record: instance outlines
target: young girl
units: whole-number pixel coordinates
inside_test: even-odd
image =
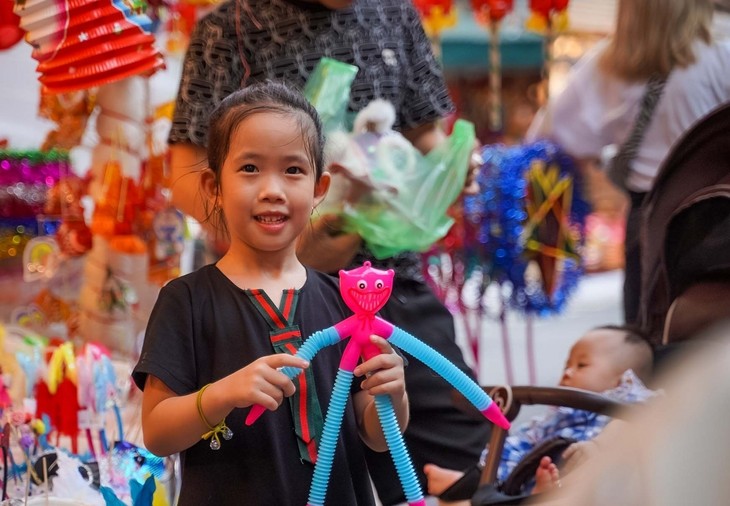
[[[237,91],[224,100],[210,118],[208,166],[201,183],[211,202],[213,218],[226,228],[231,246],[219,262],[172,281],[162,289],[149,321],[144,346],[133,376],[137,385],[144,389],[142,416],[145,446],[158,456],[181,452],[182,479],[179,505],[305,505],[307,500],[316,457],[316,445],[344,346],[325,347],[309,364],[292,356],[303,339],[346,318],[350,314],[341,300],[336,279],[304,267],[295,256],[295,239],[308,223],[313,208],[323,199],[329,184],[329,174],[323,171],[323,136],[317,112],[301,95],[279,84],[269,82]],[[374,406],[373,394],[391,395],[402,431],[407,423],[408,403],[405,391],[403,362],[386,341],[375,336],[371,338],[383,353],[359,365],[354,372],[365,380],[353,382],[351,400],[345,413],[327,495],[327,504],[374,505],[361,440],[379,452],[387,449]],[[247,408],[257,403],[269,409],[254,426],[244,426]],[[293,382],[277,369],[288,365],[305,369]]]

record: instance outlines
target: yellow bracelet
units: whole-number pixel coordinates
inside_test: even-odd
[[[220,450],[221,444],[219,434],[226,440],[230,440],[234,433],[228,428],[225,422],[225,418],[215,426],[211,426],[205,416],[202,407],[202,396],[204,392],[211,384],[210,383],[203,386],[198,392],[196,400],[196,404],[199,415],[204,424],[209,430],[201,436],[201,439],[211,439],[210,444],[210,448],[213,450]]]

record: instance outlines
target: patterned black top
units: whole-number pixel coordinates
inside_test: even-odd
[[[430,43],[422,29],[420,19],[411,2],[402,0],[355,0],[350,8],[331,10],[315,2],[275,0],[228,0],[198,22],[185,58],[173,123],[169,139],[170,143],[188,142],[205,147],[207,140],[208,116],[222,99],[243,85],[268,79],[283,80],[301,90],[319,60],[325,56],[358,66],[359,71],[351,88],[350,110],[357,112],[375,98],[389,99],[397,111],[396,128],[414,127],[437,120],[454,109],[446,88],[440,66],[433,56]]]

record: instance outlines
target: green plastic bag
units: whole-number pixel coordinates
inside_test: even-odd
[[[303,94],[319,113],[325,133],[343,129],[345,124],[351,86],[358,71],[358,67],[326,57],[320,60],[306,82]]]
[[[375,162],[371,169],[371,176],[377,187],[390,189],[375,190],[354,203],[345,203],[343,210],[347,230],[358,233],[376,258],[387,258],[404,251],[424,251],[447,233],[454,220],[446,215],[447,210],[460,194],[466,181],[469,159],[475,142],[475,129],[473,124],[464,120],[457,120],[452,133],[445,141],[424,156],[412,145],[394,144],[381,140],[375,147]]]

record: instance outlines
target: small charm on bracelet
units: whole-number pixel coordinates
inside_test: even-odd
[[[226,426],[223,428],[222,437],[226,440],[231,440],[233,436],[233,433],[231,429]]]
[[[223,437],[225,440],[229,440],[233,437],[233,433],[231,429],[227,427],[223,419],[217,426],[212,428],[209,432],[203,434],[202,439],[211,439],[209,445],[212,450],[219,450],[221,447],[221,443],[219,435]]]

